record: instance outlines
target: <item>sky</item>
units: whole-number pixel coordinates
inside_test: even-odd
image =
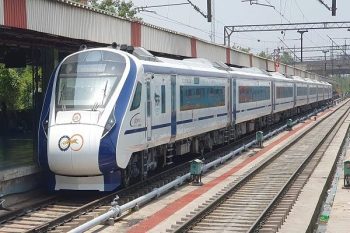
[[[275,8],[256,5],[250,5],[249,2],[241,2],[241,0],[212,0],[215,4],[215,42],[219,44],[224,44],[224,25],[228,26],[248,24],[294,23],[313,22],[350,21],[350,0],[337,0],[337,16],[331,16],[331,12],[324,7],[318,0],[258,0],[259,3],[268,4],[275,6]],[[154,12],[141,12],[137,14],[145,22],[194,36],[205,40],[210,41],[211,24],[200,14],[189,5],[182,5],[148,9]],[[281,48],[286,50],[300,47],[300,34],[295,31],[287,31],[283,34],[280,32],[254,32],[234,33],[231,38],[231,45],[251,48],[251,52],[255,54],[264,51],[270,54],[277,48]],[[330,46],[331,42],[330,37],[334,40],[336,45],[343,46],[345,43],[350,44],[350,32],[345,29],[333,29],[331,30],[311,30],[304,34],[304,47],[315,46]],[[188,2],[185,0],[131,0],[136,7],[181,3]],[[201,10],[206,13],[206,0],[190,0]],[[322,52],[305,53],[304,58],[315,56],[325,56]],[[326,4],[331,5],[332,0],[323,0]],[[300,53],[296,53],[296,57],[300,57]]]

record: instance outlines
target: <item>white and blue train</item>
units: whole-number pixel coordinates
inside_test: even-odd
[[[136,48],[133,54],[113,48],[96,48],[83,50],[66,57],[55,70],[49,82],[40,119],[39,131],[38,160],[40,167],[47,171],[50,189],[55,190],[88,190],[111,191],[122,185],[128,185],[130,180],[145,177],[149,172],[172,163],[173,156],[181,156],[188,153],[201,153],[205,150],[211,150],[214,146],[232,141],[244,134],[254,131],[304,110],[313,108],[330,100],[332,96],[332,86],[328,83],[297,77],[289,77],[276,73],[268,73],[257,69],[231,68],[223,64],[210,62],[203,59],[194,59],[176,60],[154,57],[141,48]]]

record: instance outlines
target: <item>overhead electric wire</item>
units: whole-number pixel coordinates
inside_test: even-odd
[[[168,6],[173,6],[186,5],[191,4],[187,2],[185,3],[177,3],[171,4],[155,5],[147,6],[135,7],[134,10],[139,12],[141,11],[145,11],[145,9],[154,8],[156,8]]]
[[[149,17],[152,18],[160,20],[164,20],[168,22],[183,26],[199,31],[209,36],[211,35],[211,33],[203,29],[196,27],[187,24],[168,17],[160,14],[154,11],[150,12],[147,11],[147,13],[152,13],[153,15],[142,13],[140,12],[141,15],[144,15]],[[242,43],[236,43],[238,46],[243,47],[249,47],[250,49],[258,51],[260,49],[250,46],[246,45]],[[221,36],[217,34],[216,33],[216,38],[223,39],[224,39],[223,35]],[[215,20],[218,22],[223,24],[221,21]],[[159,17],[157,17],[153,16],[155,15]],[[245,39],[249,39],[247,38],[242,38]],[[255,39],[250,39],[253,40]]]
[[[326,4],[323,0],[318,0],[319,4],[320,3],[324,6],[330,11],[332,10],[332,8]]]
[[[301,60],[295,53],[292,49],[288,47],[286,43],[280,38],[279,37],[280,40],[292,54],[300,61]]]
[[[308,18],[306,17],[301,8],[300,5],[299,5],[297,0],[294,1],[299,11],[302,15],[305,21],[309,22]],[[316,29],[316,32],[321,38],[322,39],[325,41],[328,41],[319,33]],[[313,44],[315,44],[314,42]]]
[[[210,35],[210,32],[204,30],[187,24],[181,22],[170,18],[166,16],[160,15],[159,13],[155,12],[147,12],[150,13],[154,14],[158,16],[159,16],[158,18],[156,17],[142,13],[139,14],[144,15],[145,15],[152,18],[163,20],[165,20],[169,22],[184,26],[188,27],[189,28],[197,30],[209,35]],[[161,19],[159,17],[163,18]]]
[[[287,18],[279,11],[277,9],[273,9],[282,17],[289,23],[291,23],[291,21]],[[315,45],[317,45],[316,43],[312,41],[309,37],[305,35],[305,38],[309,40],[309,41]],[[264,0],[267,2],[271,4],[272,3],[268,0]],[[299,10],[301,11],[300,7]],[[296,2],[298,0],[294,1]],[[304,15],[303,12],[302,15]]]

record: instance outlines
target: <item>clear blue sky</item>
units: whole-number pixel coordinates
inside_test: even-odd
[[[337,16],[332,17],[330,12],[316,0],[257,0],[261,3],[274,5],[276,9],[255,5],[250,5],[249,2],[242,2],[239,0],[215,0],[215,5],[216,43],[223,44],[223,29],[224,25],[256,24],[279,23],[289,23],[328,21],[350,21],[350,0],[337,0]],[[155,11],[154,13],[146,12],[142,12],[138,14],[145,22],[195,36],[210,41],[209,37],[211,25],[198,13],[189,5],[149,9]],[[264,51],[272,52],[275,47],[285,47],[280,39],[284,41],[289,48],[300,47],[300,35],[294,31],[287,31],[284,37],[280,32],[239,33],[233,36],[232,41],[237,45],[251,48],[253,53]],[[328,37],[336,38],[349,38],[346,43],[350,44],[350,33],[345,29],[339,29],[337,30],[323,30],[311,31],[305,34],[304,46],[314,46],[329,45],[332,43]],[[185,0],[133,0],[134,6],[146,6],[187,2]],[[195,4],[203,11],[206,12],[206,0],[190,0]],[[346,39],[334,39],[340,45],[344,45]],[[326,4],[331,5],[331,0],[323,0]],[[310,54],[311,55],[321,56],[323,52]],[[308,54],[303,55],[308,57]]]

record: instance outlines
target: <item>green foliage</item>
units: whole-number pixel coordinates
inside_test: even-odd
[[[122,1],[118,3],[118,15],[121,17],[132,19],[136,19],[135,14],[136,16],[137,10],[136,12],[133,8],[132,10],[133,4],[130,0],[129,2]]]
[[[134,5],[132,1],[127,2],[123,0],[122,1],[118,0],[74,0],[72,1],[83,3],[85,3],[93,7],[110,12],[116,14],[121,17],[129,19],[141,19],[136,17],[137,11],[133,9],[132,9]]]
[[[294,59],[288,52],[284,51],[280,57],[280,62],[284,64],[290,65],[294,63]]]
[[[4,65],[0,64],[0,103],[5,102],[9,110],[17,110],[28,109],[32,107],[32,73],[30,67],[19,69],[5,68]]]
[[[252,48],[247,47],[249,48],[245,48],[241,46],[237,45],[238,46],[234,46],[231,48],[238,50],[248,53],[250,53],[251,49]]]
[[[334,89],[340,94],[350,93],[350,75],[343,75],[341,76],[335,76],[331,79],[334,79],[335,81]]]
[[[262,57],[268,59],[272,59],[272,56],[271,55],[266,53],[265,51],[261,51],[261,52],[257,54],[257,56]]]

